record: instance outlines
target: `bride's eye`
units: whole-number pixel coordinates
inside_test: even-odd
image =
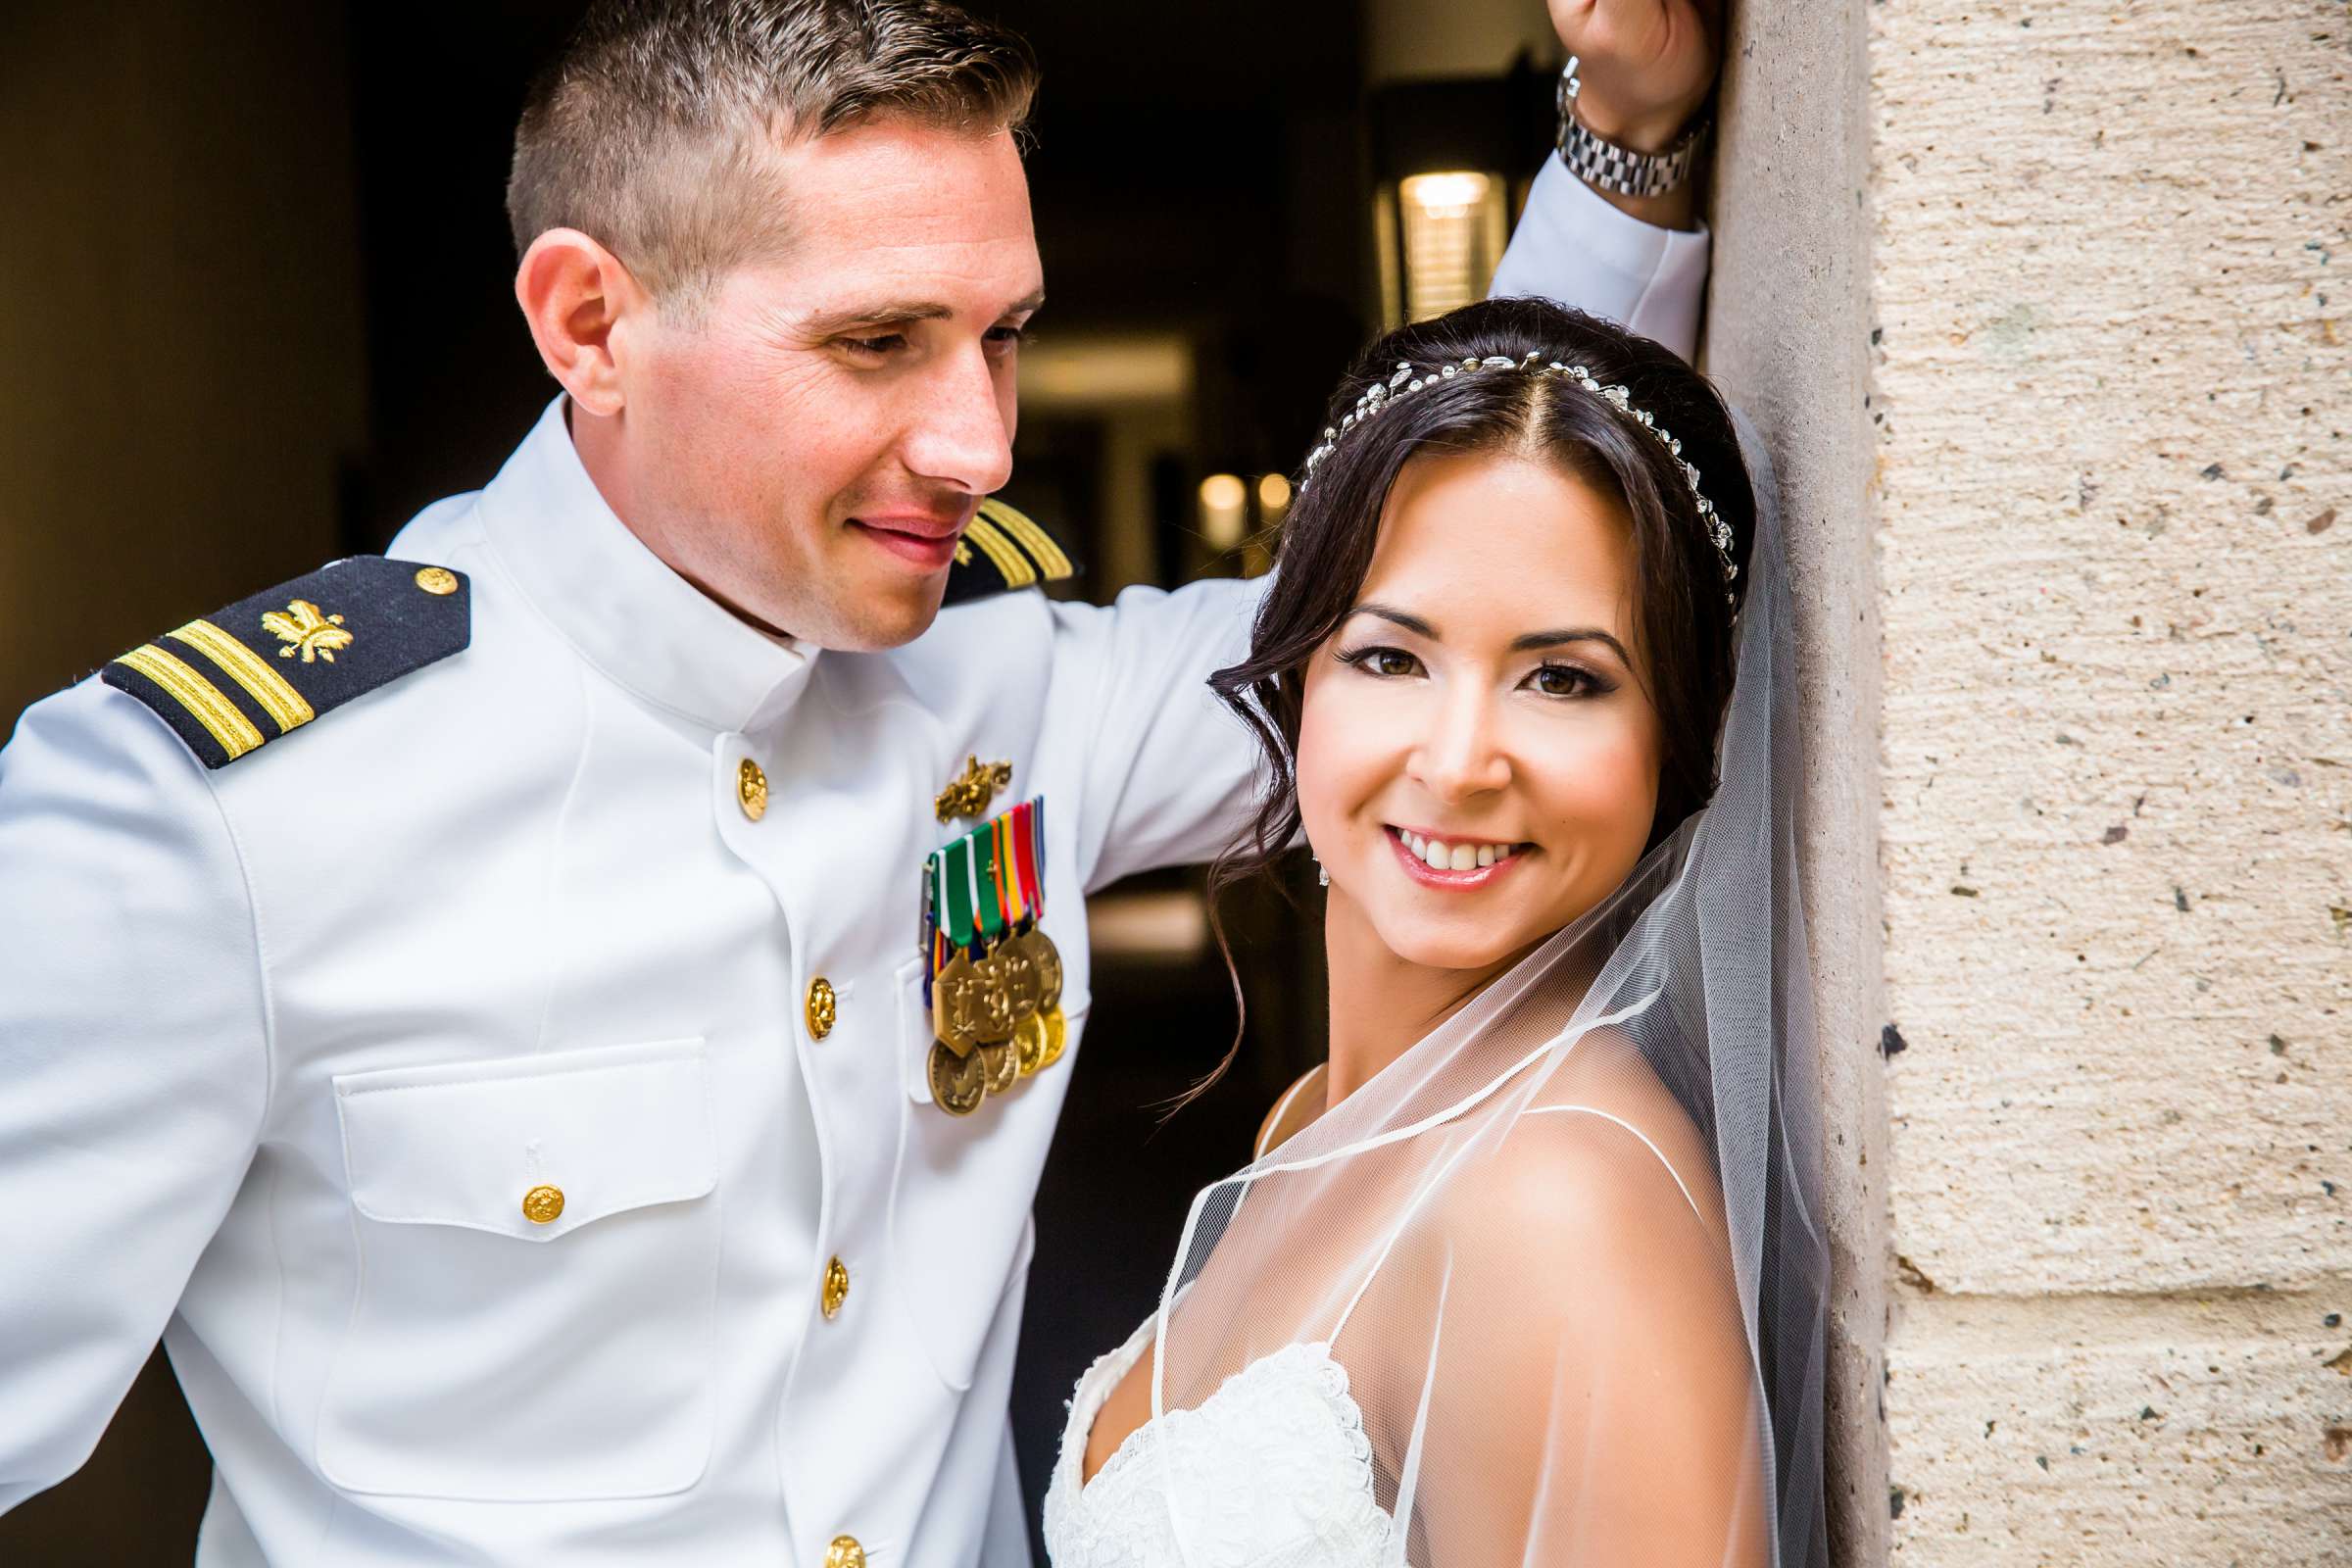
[[[1578,666],[1560,663],[1545,663],[1530,674],[1526,683],[1543,695],[1563,698],[1599,694],[1610,688],[1589,671]]]
[[[1359,668],[1376,677],[1395,678],[1417,673],[1421,667],[1420,662],[1413,655],[1393,647],[1374,646],[1339,653],[1336,657],[1344,664]]]

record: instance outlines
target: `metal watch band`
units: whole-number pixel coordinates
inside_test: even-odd
[[[1662,153],[1646,154],[1617,145],[1595,134],[1578,120],[1572,110],[1581,86],[1577,74],[1580,60],[1572,55],[1562,71],[1556,94],[1559,123],[1555,146],[1562,163],[1579,178],[1602,190],[1635,197],[1654,197],[1674,191],[1690,177],[1698,150],[1712,124],[1712,113],[1702,111],[1677,140]]]

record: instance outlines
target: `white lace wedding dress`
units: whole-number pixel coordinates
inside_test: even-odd
[[[1043,1510],[1045,1537],[1053,1568],[1369,1568],[1387,1561],[1393,1522],[1375,1499],[1371,1448],[1344,1371],[1326,1344],[1295,1343],[1243,1368],[1197,1408],[1170,1410],[1134,1431],[1089,1483],[1081,1478],[1088,1439],[1104,1399],[1149,1348],[1157,1319],[1152,1319],[1124,1347],[1098,1360],[1079,1383]],[[1163,1458],[1175,1460],[1221,1502],[1215,1516],[1173,1520],[1152,1467]]]

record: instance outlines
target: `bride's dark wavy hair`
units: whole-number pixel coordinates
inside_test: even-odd
[[[1545,300],[1489,299],[1388,333],[1367,347],[1332,397],[1325,422],[1337,428],[1363,389],[1406,362],[1418,373],[1492,356],[1585,367],[1599,384],[1626,386],[1631,404],[1683,443],[1680,461],[1630,415],[1558,374],[1488,369],[1437,381],[1347,430],[1299,488],[1277,544],[1276,572],[1255,619],[1250,657],[1211,675],[1209,686],[1255,733],[1267,769],[1254,813],[1210,872],[1211,924],[1232,962],[1216,904],[1235,885],[1270,872],[1301,829],[1295,765],[1307,663],[1355,606],[1369,567],[1389,493],[1408,460],[1423,454],[1499,453],[1547,463],[1621,502],[1631,522],[1637,606],[1634,655],[1661,722],[1663,747],[1657,807],[1645,851],[1661,842],[1714,795],[1716,743],[1732,693],[1736,666],[1735,606],[1727,603],[1720,558],[1678,464],[1692,463],[1714,511],[1733,530],[1734,595],[1744,586],[1756,505],[1732,417],[1711,384],[1669,349],[1600,319]],[[1223,1074],[1222,1063],[1194,1093]]]
[[[1695,465],[1704,493],[1733,533],[1740,589],[1755,526],[1755,502],[1731,416],[1712,385],[1670,350],[1591,316],[1539,299],[1489,299],[1388,333],[1367,347],[1331,400],[1327,423],[1336,428],[1363,389],[1405,362],[1419,372],[1489,356],[1585,366],[1599,384],[1626,386],[1630,403],[1682,442],[1680,462],[1630,415],[1557,374],[1484,369],[1426,386],[1346,431],[1300,488],[1279,537],[1275,575],[1255,619],[1249,659],[1212,674],[1209,685],[1257,736],[1269,771],[1253,817],[1211,874],[1216,891],[1269,868],[1300,830],[1295,760],[1307,662],[1353,609],[1368,570],[1389,493],[1407,461],[1424,453],[1510,455],[1547,463],[1621,502],[1631,522],[1637,606],[1634,654],[1663,729],[1659,799],[1647,847],[1654,847],[1714,794],[1716,738],[1732,693],[1736,661],[1733,606],[1726,603],[1720,559],[1678,464]]]

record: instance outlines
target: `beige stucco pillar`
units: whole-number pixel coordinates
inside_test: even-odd
[[[1807,824],[1831,1108],[1830,1218],[1840,1269],[1833,1365],[1834,1521],[1843,1562],[2286,1565],[2352,1559],[2352,17],[2337,0],[1888,0],[1863,8],[1749,3],[1733,38],[1710,365],[1766,427],[1781,461],[1804,605],[1815,768]]]

